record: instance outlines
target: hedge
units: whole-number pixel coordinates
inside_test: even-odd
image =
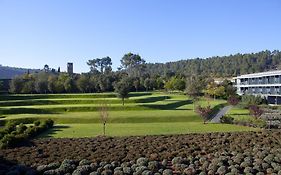
[[[42,122],[38,121],[34,122],[34,125],[28,126],[27,126],[23,124],[22,123],[17,125],[15,122],[11,122],[6,125],[5,128],[0,131],[0,149],[8,148],[10,147],[14,147],[21,143],[38,135],[53,127],[54,123],[54,121],[50,119],[48,119],[41,123]]]

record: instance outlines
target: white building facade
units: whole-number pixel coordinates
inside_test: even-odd
[[[240,95],[258,95],[262,97],[266,98],[269,104],[281,104],[281,70],[276,71],[264,72],[259,73],[247,74],[239,76],[234,78],[237,90],[237,94]]]

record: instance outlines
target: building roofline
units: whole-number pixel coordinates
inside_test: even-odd
[[[252,78],[257,77],[270,76],[277,75],[281,75],[281,70],[274,70],[276,71],[272,71],[262,72],[256,73],[246,74],[235,77],[234,78],[234,79],[245,78]]]

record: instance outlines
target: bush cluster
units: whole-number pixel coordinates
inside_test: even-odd
[[[221,123],[233,124],[234,122],[234,118],[230,116],[225,115],[227,116],[222,116],[220,120]]]
[[[232,124],[240,125],[245,126],[260,128],[265,128],[267,125],[265,120],[261,119],[244,120],[236,120],[232,117],[227,115],[222,117],[221,117],[220,121],[221,123]]]
[[[214,175],[223,174],[281,174],[281,151],[280,147],[281,141],[281,134],[280,130],[262,130],[257,132],[242,132],[191,134],[181,135],[146,136],[128,137],[108,137],[56,139],[53,138],[34,140],[34,146],[30,147],[18,148],[0,151],[0,159],[2,154],[4,158],[36,168],[39,174],[100,174],[98,175],[107,174],[136,174],[178,174],[216,174]],[[64,160],[70,158],[75,160]]]
[[[53,127],[54,123],[54,121],[50,119],[48,119],[43,122],[37,121],[34,122],[34,125],[28,126],[27,126],[23,124],[22,123],[18,124],[14,122],[9,122],[5,127],[5,128],[0,131],[0,149],[11,147],[13,147],[21,143],[22,142],[34,137],[40,134],[48,129]]]
[[[261,96],[247,95],[243,95],[241,101],[244,106],[245,107],[247,108],[252,105],[259,105],[263,103],[265,103],[265,98],[264,100]]]

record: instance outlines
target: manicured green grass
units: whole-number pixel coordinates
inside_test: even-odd
[[[201,122],[201,118],[195,113],[191,110],[152,110],[148,111],[146,110],[132,111],[125,110],[121,111],[110,111],[109,114],[108,122],[113,123],[141,123],[164,122],[185,122],[183,121],[192,122]],[[100,116],[99,112],[68,112],[70,113],[54,114],[27,114],[11,115],[7,115],[6,119],[17,119],[24,118],[39,119],[46,118],[44,119],[50,118],[54,119],[56,123],[77,123],[79,120],[79,123],[100,123]]]
[[[238,107],[233,107],[227,114],[234,118],[234,120],[250,120],[254,117],[250,116],[250,113],[248,109],[246,109]]]
[[[125,123],[127,124],[120,123],[116,123],[112,124],[110,123],[106,125],[106,135],[111,136],[125,136],[148,135],[153,135],[176,134],[197,133],[210,132],[223,132],[227,131],[230,132],[237,131],[241,131],[258,130],[256,129],[242,126],[223,124],[214,124],[210,123],[208,124],[204,124],[201,122],[174,122],[170,123]],[[67,137],[69,138],[74,137],[91,137],[101,135],[103,134],[103,126],[100,124],[69,124],[65,125],[61,124],[62,125],[56,125],[56,127],[43,135],[41,137],[54,137],[58,138]]]
[[[266,123],[265,122],[263,119],[259,119],[259,118],[257,119],[250,115],[250,113],[249,109],[242,108],[238,106],[237,106],[233,108],[228,112],[228,115],[234,118],[234,122],[243,123],[250,123],[255,125],[259,127],[264,127]]]
[[[115,93],[91,94],[69,94],[35,95],[20,95],[4,96],[0,101],[0,122],[11,120],[16,120],[27,123],[37,120],[43,120],[49,118],[53,119],[58,126],[47,135],[53,137],[86,137],[100,135],[102,131],[100,119],[100,114],[98,111],[101,103],[107,103],[109,115],[108,122],[108,134],[113,136],[116,135],[147,135],[170,134],[180,134],[194,132],[240,131],[252,130],[253,128],[232,125],[218,124],[211,124],[203,125],[202,119],[194,111],[194,103],[184,95],[179,93],[147,92],[141,92],[137,93],[130,93],[130,98],[126,99],[125,106],[122,106],[121,100],[115,97]],[[202,98],[195,103],[198,105],[216,107],[226,103],[224,100],[214,100]]]

